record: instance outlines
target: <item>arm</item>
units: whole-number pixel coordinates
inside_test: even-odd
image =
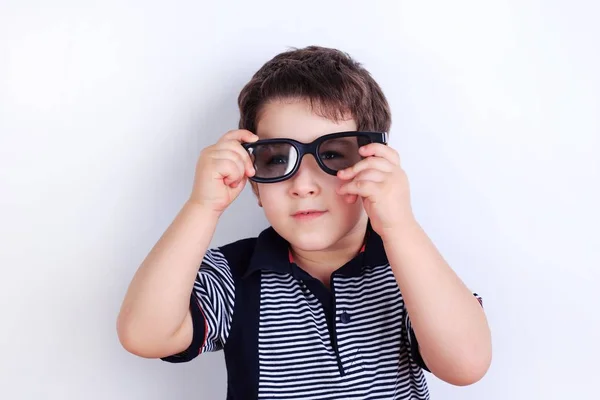
[[[411,320],[411,325],[417,338],[421,355],[430,371],[444,381],[457,385],[469,385],[482,378],[488,369],[491,361],[491,335],[484,312],[479,302],[448,265],[418,223],[413,220],[382,236],[388,258],[404,299],[406,308]]]
[[[198,271],[212,238],[220,215],[242,191],[249,177],[255,173],[248,152],[241,145],[241,141],[250,142],[257,140],[255,135],[245,130],[235,130],[227,133],[215,144],[204,149],[198,160],[192,193],[188,201],[140,266],[131,283],[124,300],[117,322],[117,330],[120,341],[125,349],[139,356],[151,358],[162,358],[187,350],[193,339],[193,322],[190,310],[190,298]]]
[[[219,215],[192,202],[187,202],[169,227],[148,255],[134,276],[122,305],[117,324],[118,336],[125,349],[139,356],[153,358],[164,357],[185,350],[191,342],[193,333],[191,316],[189,310],[190,296],[198,269],[213,236]]]
[[[400,164],[399,154],[392,148],[378,143],[372,143],[359,148],[364,158],[352,167],[338,172],[338,177],[345,181],[338,190],[338,194],[347,196],[347,201],[352,202],[359,196],[372,223],[372,227],[382,238],[388,259],[403,296],[412,327],[420,347],[420,353],[430,371],[444,381],[458,385],[468,385],[478,380],[486,373],[491,361],[491,336],[483,309],[473,293],[469,291],[444,260],[415,219],[411,209],[408,179]]]

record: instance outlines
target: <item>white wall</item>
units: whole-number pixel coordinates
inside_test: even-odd
[[[400,152],[410,178],[416,215],[468,286],[482,294],[493,331],[494,362],[487,376],[473,387],[455,388],[429,377],[433,399],[596,399],[599,346],[600,192],[600,82],[599,7],[595,1],[495,2],[467,1],[353,1],[272,1],[232,2],[165,1],[41,2],[17,0],[0,2],[0,293],[3,327],[0,331],[0,399],[111,399],[224,398],[226,380],[222,353],[206,355],[185,366],[140,359],[121,350],[115,331],[115,318],[132,274],[188,196],[198,152],[237,123],[236,95],[260,64],[289,46],[316,44],[339,47],[365,63],[382,85],[393,107],[392,143]],[[266,224],[248,189],[224,216],[214,240],[215,245],[258,233]]]

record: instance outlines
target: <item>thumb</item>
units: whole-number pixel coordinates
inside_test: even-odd
[[[232,140],[240,142],[244,142],[251,143],[258,140],[258,136],[251,132],[243,129],[235,130],[230,131],[223,136],[219,141],[227,141]]]

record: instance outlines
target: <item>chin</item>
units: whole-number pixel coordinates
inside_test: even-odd
[[[296,248],[306,251],[320,251],[329,248],[337,242],[336,237],[330,232],[314,233],[316,232],[286,232],[285,239]]]

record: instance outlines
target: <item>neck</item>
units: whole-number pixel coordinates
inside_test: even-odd
[[[330,277],[333,272],[345,264],[357,255],[364,243],[367,224],[367,219],[365,218],[360,220],[351,231],[333,245],[325,249],[313,251],[309,251],[296,248],[292,245],[291,250],[296,264],[308,273],[315,278],[320,280],[326,287],[330,288]]]

